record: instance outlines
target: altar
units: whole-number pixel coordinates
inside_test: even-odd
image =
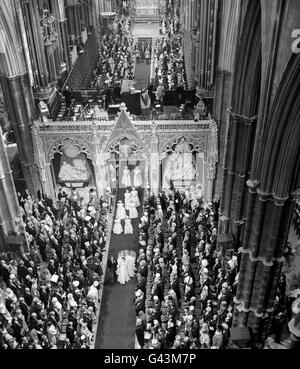
[[[136,0],[136,8],[154,8],[159,9],[159,4],[160,0]]]
[[[158,20],[159,18],[159,0],[137,0],[136,7],[136,15],[139,20]]]
[[[136,15],[141,16],[147,17],[147,16],[151,17],[153,16],[157,16],[159,15],[159,11],[158,8],[154,7],[140,7],[136,9]]]

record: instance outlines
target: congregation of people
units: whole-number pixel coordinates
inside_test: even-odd
[[[157,88],[161,81],[166,89],[171,90],[182,89],[182,92],[187,89],[184,60],[183,45],[183,36],[180,25],[179,16],[179,9],[172,6],[171,2],[167,2],[166,6],[162,10],[162,17],[160,31],[161,36],[157,39],[154,52],[155,73],[154,80],[154,87]]]
[[[121,16],[117,15],[114,20],[111,33],[104,34],[101,40],[100,45],[99,59],[97,63],[97,67],[94,71],[94,77],[90,85],[90,89],[99,89],[103,88],[108,89],[114,86],[117,81],[121,81],[125,78],[128,79],[132,79],[134,74],[134,44],[130,28],[131,26],[131,21],[130,16]]]
[[[223,256],[216,246],[217,235],[218,207],[217,203],[204,204],[201,198],[197,197],[195,189],[183,191],[171,190],[167,193],[160,193],[158,197],[150,194],[144,205],[145,212],[140,225],[140,252],[137,259],[137,275],[138,281],[136,289],[137,338],[141,347],[158,349],[165,348],[181,349],[214,348],[224,348],[229,346],[229,329],[232,325],[233,299],[236,290],[238,261],[235,253],[229,257]],[[153,241],[151,246],[149,235],[152,227]]]
[[[300,238],[300,203],[296,202],[295,207],[295,215],[293,220],[293,224],[295,229],[295,231],[298,237]]]
[[[233,251],[229,254],[223,253],[217,245],[218,203],[203,203],[202,192],[197,185],[180,191],[173,188],[156,196],[146,187],[143,201],[136,189],[130,186],[137,184],[141,187],[141,177],[137,172],[129,186],[130,178],[126,167],[123,172],[124,200],[117,204],[116,219],[126,222],[124,227],[114,225],[113,234],[133,234],[131,220],[139,217],[138,210],[143,204],[143,214],[139,220],[139,249],[134,266],[133,252],[122,252],[111,277],[123,285],[136,276],[135,300],[136,320],[136,334],[140,348],[165,349],[212,349],[235,348],[230,339],[230,329],[232,325],[235,293],[237,288],[239,255]],[[61,188],[55,201],[48,196],[33,197],[26,189],[24,194],[18,193],[19,202],[25,224],[30,251],[13,258],[4,253],[0,259],[0,349],[7,349],[88,349],[93,345],[96,316],[103,273],[102,266],[103,253],[106,249],[107,225],[108,213],[113,211],[113,195],[108,187],[105,195],[98,200],[95,190],[90,189],[88,201],[84,201],[75,188],[68,194]],[[292,318],[292,305],[298,295],[286,294],[286,279],[283,274],[279,284],[273,311],[264,317],[268,326],[266,338],[272,336],[279,344],[287,322]]]
[[[150,193],[144,203],[144,214],[140,221],[139,252],[137,259],[137,283],[135,297],[136,317],[136,335],[140,348],[165,349],[215,349],[238,348],[230,339],[230,331],[233,321],[234,299],[237,289],[240,254],[232,250],[228,255],[217,247],[218,202],[204,203],[194,187],[183,191],[172,189],[168,192],[161,192],[158,197]],[[279,344],[285,329],[292,316],[292,305],[298,295],[292,293],[286,294],[286,277],[282,274],[276,295],[273,312],[265,314],[264,319],[268,326],[265,340],[269,337]]]
[[[56,199],[52,199],[48,196],[34,198],[27,189],[24,194],[18,193],[19,203],[26,229],[26,234],[30,248],[29,253],[22,253],[10,260],[8,254],[3,254],[0,258],[0,278],[1,282],[0,297],[0,348],[37,349],[89,349],[94,341],[93,325],[96,321],[96,316],[103,272],[101,264],[104,250],[106,246],[107,226],[107,214],[110,209],[111,194],[98,200],[95,189],[91,189],[89,193],[89,199],[85,201],[79,194],[76,189],[72,189],[70,195],[60,188]]]

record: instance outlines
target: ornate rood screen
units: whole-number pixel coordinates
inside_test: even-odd
[[[99,195],[103,194],[107,186],[112,184],[112,178],[121,185],[123,169],[129,169],[133,172],[138,167],[141,172],[143,186],[149,186],[153,192],[157,192],[161,189],[166,189],[172,184],[179,189],[197,185],[202,192],[204,199],[208,201],[212,201],[212,191],[216,164],[218,160],[218,136],[216,123],[212,119],[198,122],[181,120],[137,121],[132,118],[123,104],[115,120],[99,120],[68,122],[56,122],[48,120],[45,124],[37,120],[32,128],[34,144],[35,163],[40,176],[41,184],[45,194],[55,195],[58,186],[88,186],[96,188]]]

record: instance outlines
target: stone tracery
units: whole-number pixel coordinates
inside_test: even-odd
[[[204,171],[207,175],[204,186],[206,199],[210,200],[212,196],[212,184],[214,177],[214,167],[218,159],[217,142],[217,134],[216,123],[212,121],[195,122],[189,121],[134,121],[123,104],[117,117],[114,121],[106,121],[96,120],[80,122],[56,122],[48,121],[47,125],[36,121],[33,126],[34,147],[36,162],[39,168],[41,180],[44,184],[54,182],[51,176],[51,170],[45,171],[45,167],[50,167],[56,153],[61,154],[63,145],[68,140],[90,159],[95,169],[95,179],[97,190],[102,194],[107,186],[109,169],[108,160],[112,153],[119,155],[122,144],[132,153],[136,152],[143,161],[145,159],[150,187],[156,192],[161,188],[162,180],[159,176],[161,162],[166,152],[183,139],[185,143],[184,152],[202,153],[204,160]],[[47,188],[47,192],[54,194],[55,189],[52,185],[51,189]],[[151,177],[156,179],[151,186]],[[40,152],[47,153],[41,158]]]

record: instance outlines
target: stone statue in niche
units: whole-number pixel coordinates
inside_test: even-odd
[[[186,141],[184,137],[179,140],[177,145],[173,149],[174,151],[170,153],[167,159],[164,171],[163,177],[163,188],[170,188],[170,182],[174,183],[175,187],[181,187],[190,186],[194,180],[196,175],[196,171],[193,154],[190,146]]]
[[[58,177],[62,181],[88,181],[90,178],[90,173],[85,155],[86,154],[80,153],[80,148],[76,145],[70,140],[66,140],[62,147],[62,162]]]

